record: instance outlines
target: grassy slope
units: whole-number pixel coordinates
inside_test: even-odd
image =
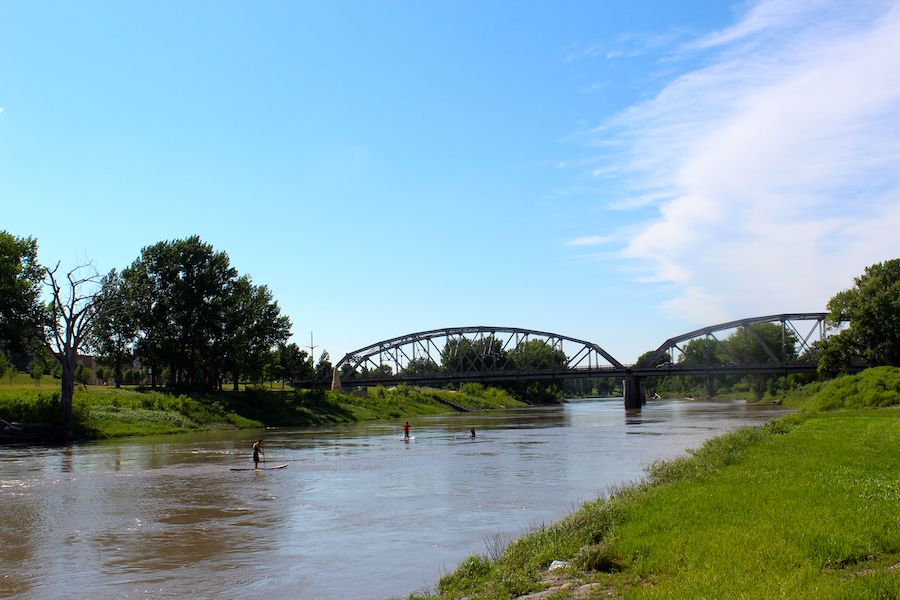
[[[441,400],[473,410],[523,406],[505,392],[468,385],[465,393],[401,387],[390,390],[375,388],[366,396],[318,391],[282,391],[258,389],[236,393],[226,392],[202,395],[176,395],[150,390],[120,389],[99,387],[78,387],[75,399],[75,409],[78,433],[83,437],[92,438],[159,434],[238,427],[255,428],[266,426],[300,426],[374,419],[409,418],[425,415],[454,413],[455,409]],[[39,422],[55,422],[58,414],[59,383],[50,386],[45,380],[40,387],[30,383],[0,386],[0,418],[10,421]]]
[[[569,584],[599,583],[591,597],[710,598],[895,598],[900,596],[900,413],[895,409],[847,410],[831,413],[799,413],[759,428],[746,428],[710,441],[692,455],[653,466],[647,483],[627,488],[611,500],[594,501],[562,521],[518,539],[496,560],[472,556],[440,582],[441,598],[509,598],[554,584],[541,581],[551,560],[570,560],[565,576]],[[827,384],[802,401],[812,406],[831,405],[832,391],[854,388],[858,396],[845,396],[846,404],[884,401],[884,381],[892,381],[897,369]],[[569,598],[568,592],[559,589],[552,598]]]

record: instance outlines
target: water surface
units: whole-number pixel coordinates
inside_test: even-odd
[[[414,441],[403,441],[400,424],[370,423],[328,427],[174,436],[77,444],[66,449],[0,448],[0,596],[28,598],[88,597],[93,598],[384,598],[433,587],[439,577],[472,552],[486,553],[486,542],[497,536],[516,537],[535,524],[551,523],[616,484],[640,478],[649,462],[674,456],[716,434],[781,414],[781,409],[738,402],[665,401],[648,404],[640,414],[626,414],[620,400],[571,402],[563,406],[425,418],[411,421]],[[269,463],[288,463],[285,469],[266,472],[233,472],[229,467],[250,465],[250,442],[262,434]],[[468,428],[476,427],[477,438],[467,438]]]

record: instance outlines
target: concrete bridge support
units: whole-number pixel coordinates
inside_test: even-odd
[[[623,392],[625,409],[635,409],[640,410],[645,401],[642,383],[642,378],[630,375],[624,379]]]

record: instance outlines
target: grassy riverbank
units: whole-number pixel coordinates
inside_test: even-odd
[[[412,419],[419,416],[455,413],[460,409],[479,410],[525,406],[503,391],[470,384],[458,392],[402,386],[390,389],[374,388],[364,395],[316,390],[290,390],[250,389],[239,392],[223,392],[208,394],[176,395],[153,390],[79,386],[75,396],[76,432],[79,437],[89,439],[237,428],[259,428],[269,426],[299,426],[381,419]],[[0,420],[31,423],[54,423],[59,419],[59,390],[46,385],[27,385],[0,386]]]
[[[510,598],[543,590],[542,599],[559,600],[566,598],[897,598],[900,594],[900,428],[898,369],[883,368],[797,392],[787,404],[835,408],[832,412],[804,410],[760,427],[746,428],[714,439],[686,457],[651,466],[647,481],[619,489],[612,497],[589,503],[559,523],[530,532],[493,557],[472,556],[440,581],[437,598]],[[548,567],[553,560],[567,561],[567,567],[549,572]],[[895,408],[842,408],[889,405]]]

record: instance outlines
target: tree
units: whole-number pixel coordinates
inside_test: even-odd
[[[415,375],[425,375],[438,373],[440,370],[439,366],[428,356],[420,356],[409,361],[402,371],[406,374]]]
[[[99,293],[91,288],[100,285],[100,277],[90,264],[76,266],[66,274],[66,283],[60,282],[55,274],[59,268],[58,262],[55,268],[45,270],[45,283],[51,290],[52,295],[44,324],[45,333],[44,337],[47,347],[60,363],[62,370],[60,399],[62,436],[64,440],[70,440],[74,433],[74,421],[73,402],[78,353],[82,344],[90,334],[94,324],[95,312],[95,301]]]
[[[703,337],[690,340],[684,347],[677,363],[684,366],[714,366],[725,362],[727,354],[721,342],[712,337]],[[711,397],[717,392],[716,378],[709,375],[703,376],[679,376],[683,388],[688,388],[683,390],[690,393],[694,387],[703,386],[707,395]]]
[[[78,364],[75,371],[75,378],[76,382],[84,385],[88,384],[91,378],[92,374],[91,369],[87,367],[83,364]]]
[[[316,366],[315,373],[315,379],[318,381],[330,381],[333,368],[328,351],[323,351]]]
[[[288,317],[280,315],[280,309],[266,286],[254,286],[248,276],[243,276],[231,282],[226,291],[227,300],[224,304],[223,322],[224,326],[218,339],[213,342],[212,346],[217,354],[221,355],[224,368],[231,373],[234,391],[238,391],[240,378],[248,372],[259,372],[271,361],[276,368],[272,374],[277,377],[282,376],[280,354],[273,359],[269,355],[271,349],[285,342],[290,335],[290,321]]]
[[[0,231],[0,348],[21,356],[25,355],[28,341],[34,338],[39,328],[43,308],[40,302],[40,292],[43,275],[42,268],[37,260],[37,243],[32,237],[24,238],[16,237],[5,231]]]
[[[35,381],[35,385],[39,385],[42,378],[44,374],[43,365],[38,361],[33,361],[29,366],[29,374],[31,378]]]
[[[0,351],[0,378],[8,372],[14,372],[14,366],[13,366],[5,352]],[[10,377],[10,385],[12,379]]]
[[[893,259],[868,266],[860,277],[856,278],[854,288],[837,293],[828,303],[828,324],[834,327],[846,322],[850,325],[844,330],[828,339],[823,345],[819,371],[829,375],[849,371],[858,366],[861,358],[867,366],[900,366],[900,259]]]
[[[790,362],[796,359],[797,355],[796,343],[797,339],[793,332],[784,330],[780,324],[764,322],[737,328],[734,333],[723,342],[725,353],[729,360],[739,365],[764,365],[768,363]],[[749,374],[745,376],[756,397],[760,399],[767,388],[768,382],[772,375],[766,374]]]
[[[162,242],[143,248],[140,257],[122,272],[123,296],[127,299],[137,332],[134,348],[134,355],[150,368],[152,385],[156,385],[158,376],[165,373],[170,387],[215,389],[221,387],[225,373],[231,373],[235,389],[243,377],[262,374],[262,370],[270,361],[270,353],[276,345],[285,341],[290,333],[290,321],[280,310],[267,286],[255,286],[248,276],[239,277],[226,253],[216,251],[196,235],[185,239]]]
[[[314,373],[314,369],[308,354],[305,350],[301,350],[296,343],[287,344],[281,343],[278,348],[279,360],[283,376],[288,379],[290,385],[293,387],[296,382],[309,380],[313,378]]]
[[[124,371],[133,361],[133,352],[138,333],[138,318],[135,312],[136,306],[130,297],[131,291],[122,276],[114,270],[102,279],[95,319],[95,326],[88,341],[89,346],[95,351],[102,362],[112,368],[112,376],[116,388],[120,387],[124,379]]]
[[[447,339],[444,347],[441,352],[442,366],[446,371],[455,372],[475,372],[502,368],[509,365],[509,360],[507,352],[503,350],[503,344],[501,340],[492,335],[472,340],[462,337]]]
[[[568,359],[565,353],[561,350],[552,346],[546,341],[542,339],[534,339],[520,342],[510,354],[510,359],[517,370],[539,370],[565,368]]]
[[[636,361],[634,365],[647,368],[668,364],[670,360],[668,353],[656,357],[656,350],[650,350],[641,354]],[[665,376],[643,378],[642,386],[645,394],[652,396],[664,387],[672,377],[665,374]]]
[[[110,377],[110,369],[101,365],[95,369],[95,376],[98,382],[104,385],[107,384]]]
[[[551,345],[544,339],[533,339],[520,342],[513,351],[508,354],[513,367],[519,370],[548,370],[565,368],[568,358],[562,350]],[[530,403],[547,403],[560,401],[563,396],[560,382],[552,379],[516,382],[505,385],[506,389],[519,398]]]

